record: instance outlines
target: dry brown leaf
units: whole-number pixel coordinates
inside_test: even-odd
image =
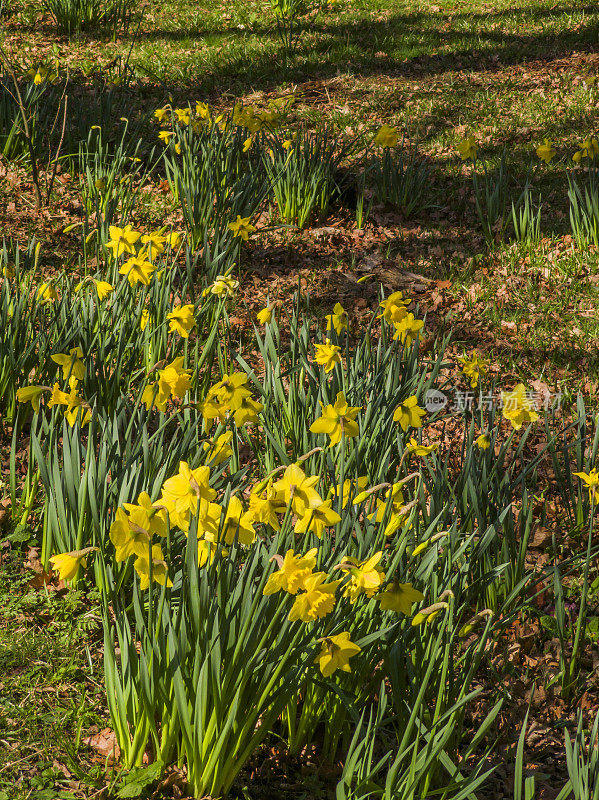
[[[117,761],[120,755],[120,749],[116,741],[115,733],[109,728],[105,728],[96,734],[85,738],[82,741],[101,756],[103,760],[108,758],[110,762]]]

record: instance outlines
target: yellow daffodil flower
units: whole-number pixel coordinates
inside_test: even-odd
[[[51,355],[51,359],[57,364],[62,367],[63,377],[67,381],[72,375],[78,380],[83,380],[85,373],[85,366],[83,360],[83,350],[79,347],[75,347],[70,350],[68,354],[57,354]]]
[[[140,330],[144,331],[148,323],[151,319],[149,311],[146,309],[141,310],[140,323]]]
[[[181,460],[178,474],[166,480],[163,485],[161,497],[157,503],[163,506],[170,512],[171,508],[178,513],[190,512],[196,514],[199,502],[209,502],[215,499],[217,493],[209,485],[210,471],[208,466],[201,466],[192,470],[187,462]]]
[[[181,232],[177,231],[173,231],[166,235],[165,240],[166,244],[172,249],[176,249],[180,247],[183,240],[183,236]]]
[[[169,142],[172,136],[174,136],[174,132],[172,131],[161,130],[158,134],[159,139],[165,144],[163,145],[168,145]]]
[[[94,285],[100,301],[105,299],[114,291],[113,286],[109,283],[105,281],[100,280],[92,279]]]
[[[134,246],[142,234],[133,230],[130,224],[124,228],[120,228],[115,226],[109,226],[109,233],[111,238],[106,245],[107,249],[112,249],[114,259],[124,254],[130,254],[135,255],[136,250]]]
[[[158,545],[153,545],[151,551],[151,562],[152,560],[151,574],[152,580],[161,585],[172,586],[172,582],[168,577],[168,569],[164,559],[161,547]],[[140,578],[140,589],[144,590],[149,587],[150,577],[150,554],[148,549],[148,553],[144,556],[138,556],[134,562],[134,567]]]
[[[304,517],[307,512],[322,505],[322,499],[314,487],[319,481],[319,475],[307,477],[301,468],[297,464],[292,464],[285,469],[282,479],[274,483],[274,489],[281,494],[286,505],[291,504],[292,511],[299,517]]]
[[[163,123],[165,119],[168,119],[169,115],[169,106],[164,106],[166,107],[159,108],[154,111],[153,116],[157,119],[159,123]]]
[[[339,392],[334,405],[322,405],[322,416],[313,422],[309,430],[314,433],[321,433],[330,435],[330,445],[333,446],[339,443],[343,437],[350,438],[357,436],[359,433],[359,428],[355,419],[362,407],[349,407],[346,400],[343,392]]]
[[[330,613],[333,609],[335,604],[335,592],[342,580],[337,580],[325,583],[326,575],[323,571],[311,575],[305,579],[302,593],[297,595],[288,617],[289,621],[300,620],[307,623],[323,617]]]
[[[382,551],[379,551],[369,558],[362,561],[349,557],[345,557],[341,562],[340,567],[343,572],[348,575],[350,579],[343,589],[343,595],[349,598],[353,604],[362,592],[369,598],[373,596],[385,579],[385,573],[376,566],[382,557]]]
[[[260,421],[258,415],[264,408],[263,404],[255,400],[251,397],[242,397],[240,404],[233,410],[233,417],[236,427],[240,428],[244,425],[249,424],[258,424]]]
[[[184,338],[188,338],[190,331],[194,328],[196,324],[194,316],[194,307],[191,303],[187,305],[174,307],[173,311],[167,314],[167,318],[169,321],[169,331],[178,333]]]
[[[489,448],[491,444],[490,434],[487,432],[482,433],[476,438],[475,442],[477,446],[480,450],[485,450]]]
[[[403,584],[394,581],[379,597],[381,609],[394,611],[408,616],[411,614],[412,604],[424,600],[424,595],[419,591],[413,588],[411,583]]]
[[[332,371],[335,365],[341,363],[340,350],[340,346],[332,345],[329,339],[326,339],[324,344],[315,344],[315,354],[314,361],[318,364],[324,367],[325,372],[328,373]]]
[[[231,296],[239,287],[239,283],[238,281],[227,276],[219,275],[214,282],[203,294],[213,294],[222,298]]]
[[[189,108],[175,108],[174,113],[176,117],[179,124],[185,126],[189,125],[190,121],[190,115],[191,113]]]
[[[132,287],[138,283],[149,285],[155,268],[147,259],[146,253],[142,252],[138,255],[130,258],[119,268],[119,273],[127,276],[129,282]]]
[[[426,411],[420,407],[416,396],[412,395],[405,400],[396,408],[393,416],[393,420],[401,425],[404,432],[407,432],[408,427],[418,428],[422,427],[422,417],[426,415]]]
[[[64,553],[54,555],[49,559],[53,570],[59,572],[59,580],[64,581],[70,581],[74,579],[79,571],[80,567],[86,568],[87,564],[85,556],[90,552],[97,549],[90,547],[83,550]]]
[[[477,388],[480,378],[488,373],[489,361],[478,356],[478,355],[475,349],[469,358],[466,356],[458,357],[458,360],[462,366],[462,373],[468,378],[472,388]]]
[[[248,241],[249,236],[257,230],[257,228],[250,224],[250,217],[244,218],[237,214],[237,218],[235,221],[228,224],[228,228],[232,231],[235,237],[240,236],[244,241]]]
[[[573,159],[575,163],[579,163],[584,158],[588,158],[593,161],[599,154],[599,141],[594,137],[591,138],[587,138],[580,146],[580,150],[573,155]]]
[[[343,484],[343,491],[341,491],[342,488],[340,484],[329,490],[329,494],[340,498],[342,494],[342,508],[345,508],[351,496],[353,496],[353,503],[362,502],[358,499],[360,494],[364,492],[368,484],[368,476],[360,476],[355,480],[346,479]]]
[[[48,283],[42,283],[39,287],[37,291],[37,297],[41,303],[52,303],[60,298],[57,291],[53,285]]]
[[[284,514],[286,509],[286,503],[282,494],[274,488],[270,480],[265,488],[260,488],[260,485],[253,487],[248,500],[248,512],[254,521],[270,525],[276,531],[280,530],[280,526],[277,514]]]
[[[279,562],[279,569],[269,577],[263,590],[263,595],[270,595],[282,590],[294,595],[305,588],[305,582],[311,575],[316,562],[317,549],[313,548],[304,555],[295,555],[293,548],[287,551],[283,560],[278,556],[276,557]]]
[[[231,495],[226,512],[222,531],[222,535],[225,541],[228,545],[232,545],[236,537],[240,543],[247,546],[251,545],[255,540],[255,531],[251,517],[248,513],[244,511],[242,503],[236,495]]]
[[[555,157],[557,151],[549,140],[545,138],[542,145],[539,145],[536,149],[536,153],[538,157],[546,163],[549,164],[551,160]]]
[[[40,400],[43,392],[48,390],[50,388],[44,386],[30,385],[17,390],[16,395],[17,401],[23,403],[31,402],[33,409],[36,413],[39,412],[40,406]]]
[[[321,651],[314,661],[318,664],[323,677],[328,678],[338,669],[347,672],[351,672],[351,668],[349,664],[349,660],[358,653],[361,652],[361,648],[350,640],[350,634],[345,631],[333,636],[327,637],[322,640]]]
[[[340,303],[336,303],[333,309],[333,313],[326,316],[327,322],[326,331],[331,330],[333,327],[339,337],[343,329],[347,329],[348,325],[348,318],[346,312]]]
[[[320,539],[324,532],[325,528],[334,526],[341,522],[341,518],[339,514],[331,508],[333,498],[329,498],[318,507],[308,510],[305,515],[297,520],[294,529],[295,533],[301,533],[312,532]]]
[[[478,148],[474,137],[467,137],[456,146],[461,159],[464,161],[470,159],[475,160],[477,155]]]
[[[374,143],[384,148],[394,147],[397,143],[399,134],[396,128],[386,125],[381,126],[374,138]]]
[[[573,473],[584,482],[588,489],[591,501],[595,503],[599,503],[599,474],[594,467],[588,474],[584,472],[579,472]]]
[[[424,321],[416,319],[413,314],[408,312],[399,320],[393,323],[395,331],[393,337],[394,341],[396,338],[408,348],[415,339],[424,326]]]
[[[509,420],[515,430],[519,430],[526,423],[531,423],[535,421],[539,418],[539,414],[534,410],[534,403],[527,397],[525,385],[520,382],[515,388],[513,392],[501,392],[502,414],[505,419]]]
[[[411,299],[404,299],[402,291],[397,291],[388,296],[385,300],[380,303],[380,307],[384,310],[377,318],[382,318],[387,322],[393,324],[401,321],[407,314],[406,306],[411,303]]]
[[[139,555],[143,556],[149,553],[151,539],[149,531],[142,527],[135,525],[122,508],[118,508],[115,515],[115,519],[109,530],[109,537],[116,550],[115,555],[115,559],[117,563],[125,560],[132,555]]]
[[[206,460],[211,463],[211,466],[217,466],[233,455],[233,450],[229,445],[232,439],[233,435],[231,431],[227,431],[219,436],[215,441],[208,441],[203,443],[203,448],[206,453]]]
[[[257,315],[257,319],[260,325],[265,325],[269,324],[272,320],[273,310],[275,306],[272,304],[259,311]]]
[[[150,260],[163,253],[165,249],[167,237],[160,231],[156,231],[144,235],[140,238],[143,245],[144,245]]]
[[[428,455],[438,448],[439,444],[435,443],[429,446],[426,446],[418,443],[415,438],[411,437],[406,446],[407,450],[411,453],[419,457],[423,457]]]

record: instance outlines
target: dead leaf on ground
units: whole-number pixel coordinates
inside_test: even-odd
[[[108,758],[110,763],[117,761],[120,756],[120,749],[116,741],[115,733],[109,728],[105,728],[96,734],[82,739],[83,743],[87,745],[101,756],[103,760]]]

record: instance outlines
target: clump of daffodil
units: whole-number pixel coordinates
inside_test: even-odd
[[[194,316],[194,307],[192,304],[182,305],[173,308],[172,312],[166,314],[169,321],[169,331],[178,333],[184,338],[188,338],[189,334],[196,324]]]
[[[539,158],[546,163],[549,164],[555,156],[557,151],[556,151],[549,139],[545,138],[543,144],[539,145],[536,149],[536,153]]]
[[[374,143],[384,148],[389,148],[394,147],[397,143],[399,134],[396,128],[389,126],[385,124],[380,127],[374,138]]]
[[[592,468],[588,474],[584,472],[579,472],[573,473],[584,482],[589,491],[590,500],[596,504],[599,503],[599,474],[595,468]]]
[[[489,361],[478,356],[475,349],[470,356],[466,356],[458,357],[458,360],[462,366],[462,372],[469,381],[472,388],[477,388],[481,377],[487,374],[489,365]]]
[[[322,405],[322,416],[313,422],[310,427],[310,431],[314,433],[319,433],[328,434],[330,438],[330,445],[333,446],[339,443],[343,437],[350,438],[358,436],[359,432],[359,427],[355,420],[357,415],[360,411],[362,407],[350,407],[347,402],[343,390],[337,394],[336,400],[334,405]]]
[[[534,404],[532,400],[528,398],[524,384],[519,383],[512,392],[501,392],[502,416],[509,421],[515,430],[519,430],[524,424],[534,422],[539,418],[539,414],[534,410]]]
[[[249,236],[257,230],[256,227],[250,224],[250,217],[244,218],[237,214],[237,218],[235,221],[228,224],[228,228],[232,231],[234,237],[239,237],[244,241],[248,241]]]
[[[327,637],[321,640],[321,650],[315,660],[318,664],[323,677],[329,677],[338,669],[347,672],[351,672],[351,668],[349,664],[349,660],[358,653],[361,652],[361,648],[350,640],[350,634],[344,631],[339,634]]]
[[[279,111],[275,109],[258,111],[251,106],[246,106],[244,109],[240,104],[236,104],[234,108],[232,120],[234,125],[246,128],[249,132],[253,135],[263,130],[273,130],[278,125],[281,115]]]
[[[470,159],[475,160],[477,156],[478,147],[473,136],[464,139],[456,146],[461,159],[464,161]]]
[[[334,306],[332,314],[326,316],[327,323],[326,328],[327,331],[334,329],[338,336],[341,335],[341,332],[348,327],[348,319],[346,311],[338,301]]]
[[[314,359],[316,363],[324,367],[326,373],[331,372],[336,364],[341,364],[340,347],[332,344],[330,340],[326,339],[324,344],[315,344],[315,355]]]
[[[413,394],[398,405],[394,412],[393,419],[395,422],[399,422],[404,432],[407,432],[408,427],[418,428],[422,427],[422,418],[427,412],[419,406],[417,397]]]

